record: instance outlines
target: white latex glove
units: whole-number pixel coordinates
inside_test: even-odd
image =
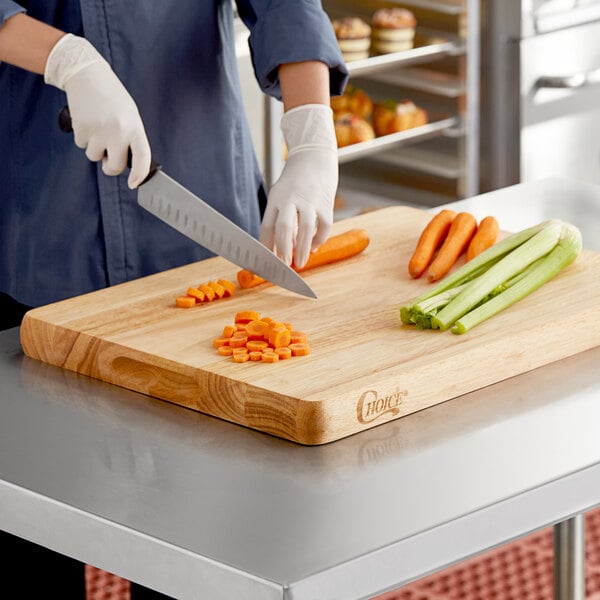
[[[46,82],[66,92],[76,145],[86,150],[86,156],[92,161],[103,160],[102,169],[106,175],[118,175],[126,168],[129,148],[132,154],[131,170],[128,179],[128,186],[133,189],[143,181],[150,169],[151,151],[137,106],[108,63],[86,39],[68,33],[61,38],[51,51],[47,60],[44,76]]]
[[[288,150],[288,157],[280,177],[270,190],[261,228],[260,239],[266,246],[276,251],[279,257],[289,265],[293,260],[296,267],[304,266],[311,250],[315,249],[327,239],[333,220],[333,207],[339,176],[338,153],[331,107],[320,104],[310,104],[297,107],[286,112],[281,119],[281,127]]]

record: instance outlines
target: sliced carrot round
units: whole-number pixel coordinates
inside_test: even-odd
[[[213,341],[213,347],[218,348],[222,346],[229,346],[231,338],[215,338]]]
[[[221,298],[225,295],[225,288],[220,284],[216,282],[211,280],[212,281],[208,281],[207,285],[214,290],[215,294],[216,297],[220,299]]]
[[[247,336],[239,337],[234,335],[232,338],[229,338],[229,345],[234,348],[246,347],[248,340]]]
[[[254,320],[259,320],[259,314],[257,311],[249,310],[241,311],[236,313],[234,320],[235,323],[247,323]]]
[[[304,332],[298,331],[292,331],[290,335],[290,343],[306,343],[307,341],[307,336]]]
[[[268,343],[266,341],[262,340],[249,340],[246,344],[247,349],[250,351],[261,351],[267,347],[268,347]]]
[[[250,351],[249,354],[249,359],[252,361],[261,361],[262,359],[262,352],[260,351]]]
[[[295,343],[288,346],[292,352],[292,356],[302,356],[310,354],[310,346],[306,343]]]
[[[292,351],[289,347],[285,346],[287,347],[275,347],[274,352],[278,355],[280,359],[287,359],[291,357],[292,355]]]
[[[233,353],[233,349],[228,345],[224,346],[218,346],[217,350],[220,355],[227,356],[231,356]]]
[[[277,353],[273,352],[263,352],[261,358],[262,362],[273,363],[278,361],[279,360],[279,356]]]
[[[289,344],[291,339],[290,330],[283,326],[277,326],[272,328],[269,335],[269,344],[273,347],[283,347]]]
[[[180,296],[176,298],[176,306],[178,307],[185,308],[189,308],[195,306],[196,302],[195,298],[188,296]]]
[[[206,284],[200,284],[197,288],[205,294],[205,300],[209,302],[213,300],[216,296],[215,292],[211,287]]]
[[[233,336],[236,331],[235,327],[231,325],[226,325],[223,329],[222,337],[225,338],[229,338]]]
[[[224,279],[220,279],[216,282],[221,285],[224,289],[225,290],[224,297],[231,297],[234,293],[236,289],[236,287],[235,283],[229,280]]]
[[[246,323],[246,332],[250,339],[263,339],[266,331],[268,327],[268,323],[264,321],[260,320],[254,320]]]
[[[247,362],[250,358],[248,353],[234,353],[232,356],[234,362],[238,363],[242,363]]]
[[[187,290],[186,295],[195,298],[196,302],[200,303],[204,301],[205,300],[205,296],[204,292],[203,292],[197,288],[193,287],[189,287]]]

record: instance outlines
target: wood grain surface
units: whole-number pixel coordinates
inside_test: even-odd
[[[269,284],[246,290],[239,289],[234,296],[187,309],[175,307],[174,299],[191,285],[217,278],[235,279],[238,268],[220,256],[31,310],[26,315],[21,328],[21,343],[27,356],[309,446],[334,441],[585,350],[600,345],[600,255],[586,250],[563,272],[529,296],[463,335],[437,331],[422,331],[400,324],[399,307],[423,292],[431,284],[408,277],[407,264],[420,232],[432,214],[411,207],[388,207],[335,223],[334,234],[356,227],[368,230],[371,241],[366,250],[357,257],[302,273],[319,298],[310,300]],[[239,364],[218,355],[212,343],[239,310],[256,309],[261,315],[292,323],[308,335],[312,354],[271,364],[250,362]]]

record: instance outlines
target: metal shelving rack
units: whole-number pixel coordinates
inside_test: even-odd
[[[402,197],[396,190],[396,186],[385,181],[387,173],[402,169],[418,174],[417,179],[442,178],[451,181],[455,191],[454,199],[475,195],[478,191],[479,171],[479,0],[409,0],[395,1],[373,0],[324,0],[323,5],[331,17],[354,14],[366,18],[379,7],[406,6],[417,14],[417,35],[422,39],[430,39],[432,43],[418,44],[411,50],[377,56],[348,63],[350,79],[366,89],[370,86],[396,90],[406,98],[413,93],[427,96],[455,106],[453,111],[428,110],[431,119],[426,125],[339,149],[340,169],[340,188],[354,188],[373,191],[376,187],[381,195],[391,198]],[[279,121],[282,109],[280,103],[268,99],[265,109],[267,150],[266,173],[267,183],[275,181],[283,166],[282,142],[279,130]],[[440,204],[453,198],[435,196],[428,198],[426,191],[412,194],[408,180],[404,196],[419,197],[417,204]],[[437,15],[444,24],[449,22],[456,30],[443,30],[419,25],[421,13],[435,23]],[[451,60],[457,65],[455,74],[436,69],[436,64]],[[452,140],[450,150],[444,140]],[[349,162],[352,166],[344,169]]]

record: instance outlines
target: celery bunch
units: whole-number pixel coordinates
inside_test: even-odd
[[[526,296],[551,279],[565,267],[574,261],[581,251],[582,243],[580,231],[573,225],[557,219],[551,219],[512,235],[492,246],[435,285],[427,292],[400,309],[400,319],[405,324],[413,324],[422,329],[448,329],[457,334],[464,333]]]

